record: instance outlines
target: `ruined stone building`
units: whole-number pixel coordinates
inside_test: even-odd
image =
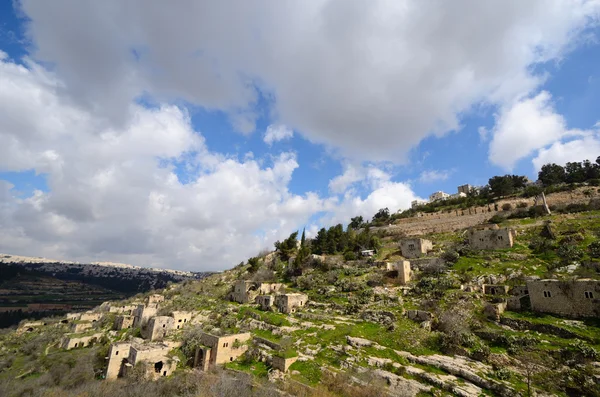
[[[102,313],[88,312],[80,313],[79,320],[83,321],[87,321],[94,322],[98,321],[102,318],[103,314]]]
[[[109,351],[107,368],[105,378],[109,380],[117,378],[126,375],[128,370],[141,363],[144,367],[146,377],[150,379],[155,379],[162,376],[170,376],[177,367],[178,360],[174,357],[172,358],[168,356],[171,347],[166,344],[161,343],[143,344],[128,342],[120,342],[112,345]]]
[[[267,311],[271,311],[275,303],[275,299],[273,295],[258,295],[256,299],[256,303],[260,306],[261,310]]]
[[[140,327],[146,324],[149,319],[153,316],[155,316],[159,308],[153,304],[153,306],[139,305],[137,307],[134,311],[134,318],[133,327]]]
[[[158,294],[155,294],[148,296],[146,300],[146,305],[149,306],[153,305],[157,305],[164,302],[165,301],[165,297],[162,295]]]
[[[387,271],[397,271],[397,278],[401,285],[406,285],[410,281],[411,277],[411,266],[409,261],[400,261],[392,263],[387,263],[386,266]]]
[[[468,232],[468,240],[471,248],[479,250],[492,250],[510,248],[513,246],[515,234],[514,229],[504,228],[500,229],[497,225],[483,225],[483,226],[471,228]]]
[[[192,313],[191,312],[183,311],[173,311],[171,314],[174,320],[174,329],[180,329],[185,325],[191,322],[192,317]]]
[[[246,333],[223,336],[214,336],[203,332],[200,339],[202,346],[197,349],[194,358],[194,366],[206,371],[211,367],[233,361],[243,354],[248,348],[246,342],[251,339],[251,333]]]
[[[95,333],[97,334],[83,336],[81,335],[66,334],[61,341],[61,348],[69,350],[74,348],[85,347],[92,345],[98,341],[103,335],[102,333]]]
[[[289,314],[295,312],[297,308],[304,306],[308,302],[308,297],[306,294],[296,293],[290,293],[277,295],[276,294],[274,303],[277,308],[281,313]]]
[[[433,249],[433,245],[431,241],[425,239],[416,238],[412,239],[405,239],[400,242],[400,246],[403,257],[408,258],[417,258],[425,255]]]
[[[88,322],[76,322],[71,324],[70,332],[75,333],[79,333],[87,330],[92,328],[92,323]]]
[[[564,280],[547,279],[543,280],[533,280],[527,281],[527,289],[529,294],[532,311],[549,313],[572,317],[600,317],[600,280],[585,279],[575,280]]]
[[[257,296],[275,293],[279,292],[283,288],[283,284],[277,283],[260,283],[244,280],[238,280],[234,285],[233,291],[229,295],[230,300],[240,303],[250,303],[254,302]]]
[[[144,329],[142,329],[144,338],[153,341],[160,340],[164,339],[167,335],[174,327],[174,318],[169,316],[157,316],[150,318],[150,319]]]
[[[108,311],[111,313],[121,314],[128,315],[132,315],[136,309],[138,305],[124,305],[114,306],[110,305]]]
[[[486,284],[484,285],[483,286],[483,290],[484,294],[491,295],[504,295],[508,294],[509,288],[508,286],[504,285],[496,285]]]
[[[115,318],[114,327],[112,327],[116,330],[128,329],[133,327],[134,320],[134,316],[128,315],[120,315]]]

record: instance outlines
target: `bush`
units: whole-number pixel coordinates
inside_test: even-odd
[[[518,209],[508,216],[508,219],[517,219],[528,218],[530,215],[528,211],[524,209]]]
[[[356,260],[357,258],[356,253],[352,251],[346,251],[343,256],[345,261],[349,261]]]
[[[519,208],[524,209],[522,208],[527,208],[528,206],[529,205],[525,202],[519,202],[516,207]]]
[[[589,253],[592,258],[600,258],[600,241],[596,241],[589,244],[588,249]]]
[[[449,249],[442,253],[441,258],[445,261],[450,264],[454,264],[459,260],[460,256],[458,252],[452,249]]]
[[[559,247],[557,251],[557,255],[563,260],[563,263],[569,263],[574,261],[578,261],[582,259],[584,255],[583,249],[573,245],[565,244]]]
[[[512,205],[510,203],[506,203],[502,205],[502,210],[504,211],[508,211],[512,209]]]
[[[488,220],[488,223],[500,224],[501,223],[506,219],[500,215],[497,214],[493,216]]]
[[[546,215],[546,212],[543,206],[533,206],[528,209],[528,211],[529,217],[533,218],[537,217],[541,217]]]
[[[554,248],[553,244],[551,240],[541,237],[537,237],[533,239],[532,239],[529,245],[529,247],[534,253],[539,254],[545,253],[548,252]]]

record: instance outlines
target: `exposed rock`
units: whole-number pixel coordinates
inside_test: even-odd
[[[374,342],[371,341],[367,339],[357,337],[353,337],[347,336],[346,338],[348,343],[352,346],[358,348],[366,347],[370,347],[374,345]]]

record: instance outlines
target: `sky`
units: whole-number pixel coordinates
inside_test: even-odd
[[[269,247],[292,232],[305,228],[310,237],[320,228],[347,222],[355,215],[369,219],[380,207],[398,211],[440,189],[453,194],[461,184],[484,185],[491,176],[513,173],[535,178],[542,164],[595,159],[600,155],[600,0],[427,0],[317,0],[305,1],[185,0],[173,2],[154,0],[21,0],[0,2],[0,252],[79,261],[107,261],[194,271],[225,270]]]

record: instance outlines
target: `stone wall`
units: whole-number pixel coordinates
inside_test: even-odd
[[[87,312],[83,312],[79,317],[79,320],[84,321],[88,321],[95,322],[101,319],[102,317],[102,313]]]
[[[154,294],[147,297],[147,305],[154,305],[162,303],[165,299],[163,295],[158,294]]]
[[[519,203],[524,202],[529,207],[534,205],[534,198],[516,198],[516,199],[498,200],[498,210],[496,210],[494,205],[475,207],[464,210],[451,210],[450,212],[420,213],[418,217],[400,219],[396,221],[394,225],[381,227],[373,227],[370,231],[383,230],[389,235],[410,236],[418,236],[433,233],[451,232],[463,230],[476,225],[484,223],[495,214],[510,214],[516,210],[506,211],[502,211],[501,208],[506,203],[510,203],[514,209]],[[553,193],[546,196],[548,205],[564,205],[574,203],[588,203],[591,198],[582,193],[589,188],[581,188],[571,192],[565,192]]]
[[[134,312],[134,322],[133,327],[140,327],[146,324],[150,317],[155,316],[159,308],[152,306],[154,307],[148,307],[144,305],[139,305]]]
[[[97,342],[103,335],[102,333],[96,333],[96,334],[85,336],[68,335],[64,336],[61,342],[61,348],[69,350],[70,349],[82,347],[86,347]]]
[[[277,356],[273,356],[271,359],[271,363],[272,367],[278,370],[283,372],[287,372],[287,371],[292,364],[298,360],[298,357],[286,358],[281,357]]]
[[[73,333],[77,333],[85,331],[92,328],[92,324],[89,322],[81,322],[79,323],[73,323],[72,322],[70,331]]]
[[[107,368],[105,374],[105,379],[109,380],[116,379],[120,376],[122,376],[123,370],[123,362],[128,359],[130,353],[131,343],[124,342],[112,344],[109,350],[108,359],[108,363]]]
[[[271,295],[261,295],[256,298],[256,303],[260,305],[261,310],[267,311],[271,311],[275,301],[273,296]]]
[[[508,293],[509,287],[505,285],[499,285],[485,284],[483,287],[484,294],[493,295],[505,295]]]
[[[137,306],[135,305],[122,305],[120,306],[110,306],[109,308],[109,312],[112,313],[131,315],[133,314]]]
[[[510,229],[505,228],[494,230],[495,229],[479,230],[471,229],[468,233],[468,238],[471,248],[478,250],[492,250],[510,248],[513,246],[513,240],[514,232]]]
[[[557,314],[570,317],[596,317],[600,316],[600,280],[574,280],[570,281],[552,280],[535,280],[527,281],[527,287],[529,294],[531,305],[531,309],[534,311]]]

